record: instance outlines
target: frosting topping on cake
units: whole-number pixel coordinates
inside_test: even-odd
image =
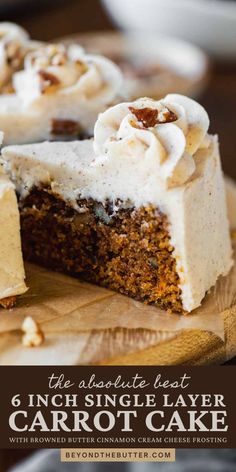
[[[94,139],[94,145],[95,155],[100,156],[99,163],[101,159],[122,160],[124,166],[127,159],[145,160],[147,167],[156,168],[158,175],[167,188],[184,184],[193,174],[196,168],[194,157],[195,152],[199,149],[207,146],[207,133],[209,125],[209,119],[207,113],[201,105],[186,97],[175,94],[169,94],[163,100],[157,101],[147,98],[140,99],[131,103],[121,103],[100,114],[95,126]]]
[[[181,286],[183,307],[188,311],[198,307],[206,291],[213,285],[220,274],[227,274],[232,264],[231,249],[226,212],[224,189],[217,136],[207,135],[209,123],[208,115],[201,106],[189,98],[178,95],[169,95],[159,102],[148,99],[143,99],[118,105],[100,114],[95,127],[95,139],[66,142],[49,142],[20,146],[9,146],[2,150],[4,165],[16,186],[22,202],[33,188],[45,186],[79,212],[84,212],[84,208],[78,205],[78,199],[92,199],[105,207],[109,201],[109,211],[106,217],[111,219],[120,209],[152,207],[167,217],[169,234]]]
[[[18,96],[21,97],[26,104],[31,104],[37,102],[46,96],[48,97],[57,94],[68,96],[71,93],[76,94],[86,100],[98,102],[102,103],[112,101],[120,89],[122,78],[119,68],[109,60],[104,57],[96,55],[87,55],[80,46],[76,45],[66,47],[61,44],[49,44],[27,54],[25,58],[24,66],[24,70],[14,74],[13,81],[14,87]]]
[[[7,83],[10,79],[14,71],[18,70],[22,63],[24,58],[26,42],[27,42],[29,38],[28,33],[24,29],[13,23],[4,22],[0,24],[0,85],[1,87]]]

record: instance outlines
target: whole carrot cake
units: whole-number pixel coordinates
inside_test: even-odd
[[[120,292],[139,300],[181,313],[190,312],[200,305],[207,291],[215,284],[218,277],[228,273],[232,265],[232,254],[226,210],[225,193],[217,137],[208,134],[209,118],[203,107],[193,100],[180,95],[171,94],[159,101],[144,98],[133,102],[117,104],[98,116],[94,132],[94,139],[70,142],[46,142],[38,144],[5,147],[2,152],[6,169],[16,186],[19,197],[24,255],[28,259],[59,271],[63,271]]]

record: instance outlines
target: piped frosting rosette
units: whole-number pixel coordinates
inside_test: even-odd
[[[121,91],[123,79],[120,69],[113,63],[104,57],[97,55],[87,55],[81,47],[75,44],[67,47],[62,44],[44,44],[40,43],[26,53],[24,60],[24,68],[14,73],[12,79],[13,93],[0,96],[0,128],[5,132],[5,144],[20,144],[37,142],[54,139],[74,139],[93,135],[94,127],[98,114],[117,101]]]
[[[28,33],[22,28],[14,23],[2,22],[0,25],[0,88],[7,84],[11,80],[12,74],[22,66],[29,37]]]
[[[120,90],[122,79],[121,73],[118,67],[109,60],[104,57],[97,55],[87,55],[81,47],[77,45],[66,47],[61,44],[48,44],[26,55],[24,67],[25,69],[14,75],[13,82],[17,95],[23,99],[26,104],[31,105],[39,105],[45,101],[62,100],[67,101],[73,109],[73,99],[88,103],[91,107],[94,105],[107,105],[111,103]]]
[[[206,147],[207,143],[206,137],[209,125],[209,118],[203,107],[192,99],[176,94],[170,94],[158,102],[148,98],[142,98],[133,102],[117,104],[100,115],[95,126],[94,141],[94,149],[97,156],[97,164],[110,161],[111,165],[118,161],[124,165],[127,161],[142,173],[145,179],[145,173],[153,172],[156,168],[158,177],[166,188],[182,185],[188,181],[194,173],[196,168],[194,154],[201,148]]]

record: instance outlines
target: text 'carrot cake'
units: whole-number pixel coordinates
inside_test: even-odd
[[[140,300],[177,312],[189,312],[199,306],[207,291],[215,284],[218,277],[228,273],[232,265],[232,253],[226,209],[225,192],[220,160],[217,137],[208,134],[209,118],[202,106],[190,99],[181,95],[169,94],[160,102],[145,98],[132,102],[119,104],[100,114],[95,126],[94,139],[72,142],[58,142],[6,147],[2,150],[5,166],[16,186],[19,196],[22,227],[24,257],[60,271],[64,271],[118,291]]]

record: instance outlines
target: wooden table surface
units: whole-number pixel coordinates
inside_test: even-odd
[[[23,10],[19,8],[7,11],[1,14],[0,20],[16,21],[26,28],[35,39],[48,40],[58,37],[80,32],[105,29],[111,29],[113,26],[111,22],[101,6],[99,0],[83,0],[47,1],[41,0],[41,2],[34,2],[33,6],[25,0]],[[212,64],[211,78],[207,89],[201,99],[202,104],[206,107],[210,116],[211,124],[211,132],[219,134],[220,138],[222,161],[225,172],[236,179],[236,76],[236,63],[230,65]],[[26,451],[17,451],[16,450],[6,452],[0,451],[0,472],[5,472],[13,464],[25,455]],[[235,363],[235,360],[230,362]]]

